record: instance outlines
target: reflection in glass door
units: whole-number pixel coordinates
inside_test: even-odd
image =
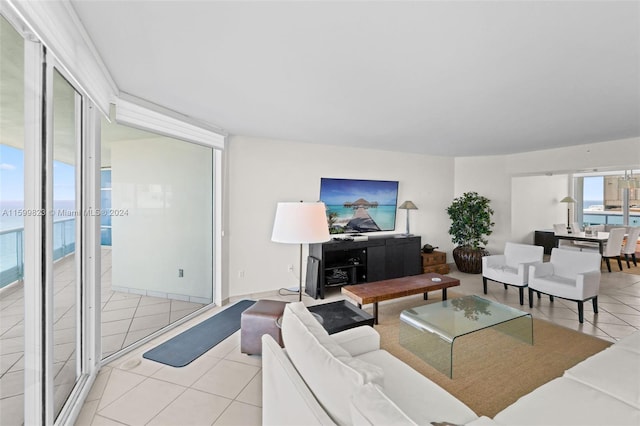
[[[0,425],[18,425],[24,423],[24,329],[25,307],[23,281],[24,275],[24,165],[24,43],[22,37],[4,17],[0,16],[0,212],[0,387]]]
[[[213,149],[195,144],[122,125],[102,121],[102,209],[111,215],[103,224],[108,224],[108,237],[102,240],[101,284],[102,308],[102,357],[109,357],[213,302]]]
[[[52,185],[53,215],[52,241],[53,271],[52,313],[53,329],[53,367],[52,376],[54,380],[54,418],[58,415],[80,376],[81,369],[79,364],[80,320],[79,299],[80,295],[79,264],[80,260],[77,233],[82,219],[79,214],[78,179],[78,168],[80,104],[80,96],[74,89],[58,72],[54,70],[53,83],[53,179]]]

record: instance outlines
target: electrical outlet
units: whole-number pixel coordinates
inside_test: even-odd
[[[184,278],[184,273],[183,269],[178,269],[178,277],[182,278],[183,276]]]
[[[295,270],[294,269],[293,265],[290,264],[289,266],[288,264],[287,271],[291,273]]]
[[[244,270],[240,270],[238,273],[238,277],[240,278],[244,278],[245,274],[245,271]]]

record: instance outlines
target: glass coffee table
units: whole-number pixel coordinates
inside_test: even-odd
[[[454,344],[458,338],[487,328],[493,328],[524,342],[533,345],[533,327],[531,314],[514,308],[473,295],[448,300],[402,311],[400,318],[399,340],[401,345],[443,373],[453,379],[453,354]]]

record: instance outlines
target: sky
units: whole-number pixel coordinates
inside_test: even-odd
[[[0,202],[12,202],[24,200],[24,156],[22,150],[5,145],[0,144]],[[56,200],[75,200],[75,177],[74,179],[75,168],[68,164],[54,161],[54,196]]]
[[[604,191],[603,187],[604,183],[604,179],[601,175],[596,177],[585,177],[584,180],[583,199],[590,201],[603,201]]]
[[[24,160],[23,151],[6,145],[0,144],[0,200],[5,201],[21,201],[24,197]]]

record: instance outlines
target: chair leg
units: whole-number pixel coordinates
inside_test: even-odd
[[[523,305],[524,301],[524,289],[523,287],[519,287],[519,301],[521,306]]]
[[[578,308],[579,322],[582,323],[584,322],[584,310],[583,301],[578,301]]]
[[[618,256],[616,257],[617,261],[620,271],[622,271],[622,264],[620,256]]]
[[[483,276],[483,289],[485,296],[487,293],[487,278]]]
[[[598,314],[598,309],[597,296],[595,296],[592,300],[593,309],[595,314]]]
[[[549,295],[550,302],[554,302],[554,297],[553,295]]]
[[[626,252],[625,255],[625,260],[628,268],[629,270],[630,266],[629,256]]]
[[[504,289],[507,290],[508,290],[508,288],[507,284],[504,284]]]
[[[541,297],[541,294],[538,290],[537,295],[538,299],[542,298]]]
[[[530,288],[528,288],[528,289],[529,307],[532,308],[533,306],[533,290]]]
[[[634,253],[631,254],[634,265],[635,266],[637,267],[637,263],[636,254]]]
[[[607,266],[608,272],[611,272],[611,268],[610,261],[608,257],[606,257],[605,259],[604,257]]]

